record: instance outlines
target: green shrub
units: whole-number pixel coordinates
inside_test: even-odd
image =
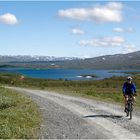
[[[40,112],[38,106],[34,103],[27,97],[21,94],[14,91],[10,90],[0,87],[0,138],[3,139],[28,139],[37,138],[38,131],[39,125],[40,127],[41,117]]]

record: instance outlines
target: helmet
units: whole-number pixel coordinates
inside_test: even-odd
[[[133,79],[131,78],[133,77],[129,76],[128,75],[127,80],[131,80],[130,81]]]

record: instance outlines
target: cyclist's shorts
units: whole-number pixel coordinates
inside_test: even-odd
[[[133,93],[127,93],[129,92],[125,93],[124,95],[133,96],[135,94]]]

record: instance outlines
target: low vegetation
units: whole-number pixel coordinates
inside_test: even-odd
[[[124,84],[125,78],[126,77],[113,77],[108,79],[100,80],[82,81],[78,81],[60,80],[39,79],[36,79],[27,77],[26,76],[24,80],[20,80],[20,75],[14,74],[8,74],[4,73],[0,75],[0,83],[15,86],[25,87],[30,88],[38,88],[46,90],[56,91],[61,93],[68,94],[76,96],[80,96],[90,98],[95,98],[101,100],[115,102],[119,103],[123,103],[122,90],[121,91],[123,82]],[[138,90],[138,95],[139,95],[140,81],[140,76],[136,75],[134,75],[133,78]],[[140,97],[140,96],[138,96],[137,99],[137,106],[140,106],[140,101],[139,103]]]
[[[41,121],[41,117],[38,106],[29,99],[28,97],[24,96],[21,94],[11,90],[0,87],[0,139],[26,139],[37,138],[38,136],[38,131]]]
[[[123,104],[122,90],[122,85],[125,81],[125,77],[114,77],[107,79],[102,80],[82,81],[76,81],[62,80],[36,79],[28,77],[21,79],[21,75],[17,74],[5,73],[0,73],[0,84],[3,85],[14,86],[30,88],[46,90],[56,91],[60,93],[65,94],[76,96],[86,97],[87,98],[106,101],[119,103]],[[41,118],[40,113],[38,110],[38,106],[34,103],[28,98],[14,91],[13,91],[0,87],[0,138],[11,138],[15,139],[16,138],[20,139],[27,138],[37,138],[38,127],[40,126]],[[137,90],[138,96],[136,102],[138,109],[140,106],[140,98],[139,94],[140,82],[140,76],[138,75],[133,75],[133,78],[137,87],[138,91]]]
[[[135,76],[140,75],[140,71],[136,71],[132,72],[124,72],[124,73]]]

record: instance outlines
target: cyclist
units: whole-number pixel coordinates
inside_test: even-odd
[[[136,87],[134,83],[132,81],[132,77],[128,76],[127,79],[127,80],[123,85],[122,89],[123,93],[125,106],[125,111],[124,109],[125,113],[127,109],[127,104],[129,94],[130,95],[132,95],[133,104],[135,100],[135,96],[137,96],[136,91]]]

